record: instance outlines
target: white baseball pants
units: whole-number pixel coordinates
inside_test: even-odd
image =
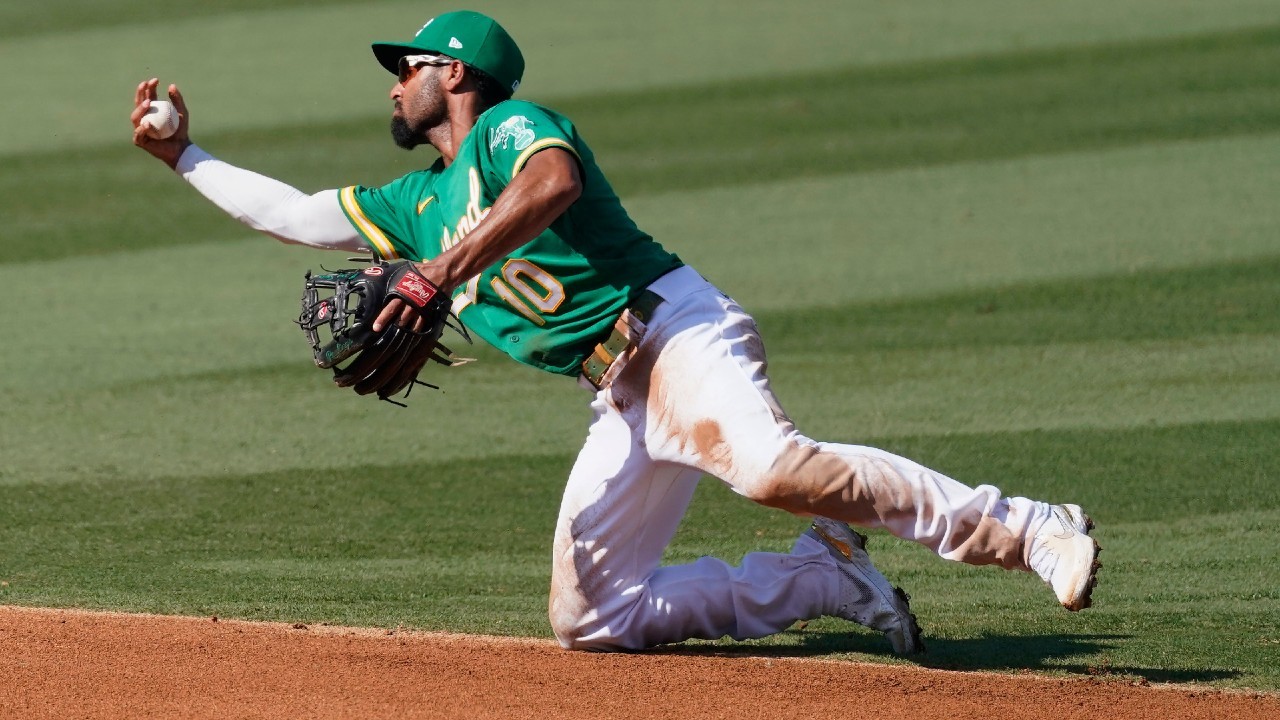
[[[917,541],[947,559],[1026,570],[1023,541],[1049,515],[1048,505],[1023,498],[1004,498],[995,486],[969,487],[904,458],[874,448],[816,442],[799,434],[770,391],[763,346],[751,316],[690,268],[683,267],[659,279],[649,288],[664,298],[645,327],[631,321],[644,336],[636,348],[615,362],[592,403],[594,421],[567,483],[555,535],[549,614],[554,633],[565,648],[608,650],[636,649],[693,638],[756,638],[779,632],[799,620],[830,614],[839,604],[839,578],[834,560],[821,544],[801,535],[791,553],[750,553],[735,567],[711,556],[683,566],[658,566],[703,474],[714,476],[751,500],[800,515],[821,515],[865,527],[884,527],[897,537]]]

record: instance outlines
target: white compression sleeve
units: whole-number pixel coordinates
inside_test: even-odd
[[[310,195],[279,181],[219,160],[193,144],[184,151],[174,170],[207,198],[233,217],[252,228],[270,235],[284,242],[328,249],[369,252],[341,208],[337,190],[326,190]]]

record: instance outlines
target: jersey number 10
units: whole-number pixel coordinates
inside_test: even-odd
[[[527,319],[540,326],[546,323],[542,315],[554,313],[565,299],[566,295],[563,285],[552,275],[526,259],[516,258],[505,262],[498,277],[491,278],[490,284],[496,295]],[[474,303],[477,299],[480,277],[476,276],[468,283],[463,295],[467,304]]]

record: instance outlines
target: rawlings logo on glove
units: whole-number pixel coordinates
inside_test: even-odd
[[[308,270],[305,279],[301,313],[297,321],[311,345],[316,366],[333,370],[335,383],[343,387],[351,387],[360,395],[376,393],[380,399],[400,405],[390,398],[404,389],[406,398],[415,383],[439,389],[416,378],[429,360],[449,366],[464,363],[439,341],[445,327],[450,327],[470,343],[470,337],[458,318],[450,312],[448,297],[406,261],[380,262],[368,268],[340,270],[313,276]],[[393,296],[410,304],[424,321],[422,330],[417,332],[392,324],[375,334],[372,323]],[[328,341],[321,338],[321,329],[327,329]],[[331,292],[322,298],[321,291]]]
[[[417,308],[423,308],[437,295],[438,289],[432,283],[412,269],[412,264],[407,264],[407,269],[396,282],[390,293],[393,296],[400,298]]]

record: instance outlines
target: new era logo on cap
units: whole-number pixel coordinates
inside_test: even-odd
[[[451,37],[449,43],[449,47],[456,49],[463,49],[463,44],[455,37]]]

